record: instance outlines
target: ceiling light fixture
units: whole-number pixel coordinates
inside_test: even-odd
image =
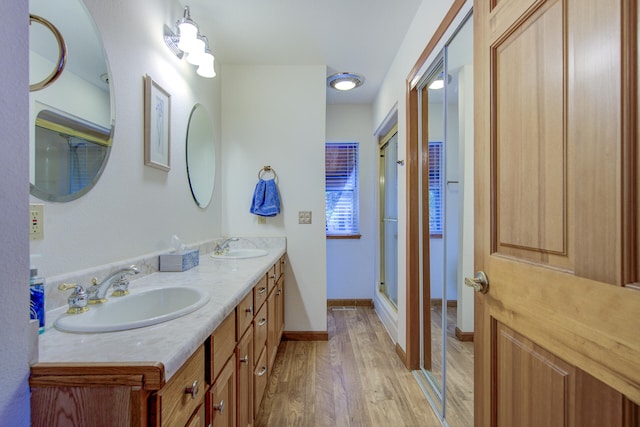
[[[431,82],[428,87],[428,89],[433,90],[438,90],[444,88],[444,74],[445,73],[441,72],[436,79]],[[452,78],[451,75],[447,74],[447,83],[450,83]]]
[[[364,83],[364,77],[355,73],[341,72],[342,73],[337,73],[327,77],[327,85],[332,88],[338,90],[342,91],[346,91],[351,90],[360,86]]]
[[[203,77],[212,78],[216,75],[214,68],[214,57],[210,49],[207,37],[199,33],[199,28],[196,22],[191,18],[189,6],[184,6],[183,17],[176,22],[177,34],[165,24],[164,29],[164,39],[165,43],[176,56],[181,59],[187,54],[186,60],[191,64],[197,66],[197,74]]]

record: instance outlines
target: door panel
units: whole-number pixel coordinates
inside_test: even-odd
[[[621,11],[635,8],[633,0],[519,0],[479,1],[474,2],[475,116],[475,216],[475,269],[485,271],[490,281],[488,294],[476,294],[475,379],[476,425],[586,425],[630,425],[638,407],[622,403],[627,399],[640,404],[640,292],[623,286],[631,271],[638,271],[635,232],[639,218],[627,215],[637,171],[623,168],[638,167],[624,159],[635,158],[636,123],[623,117],[637,114],[636,73],[627,73],[622,62],[631,59],[636,67],[637,25],[632,32],[622,30],[627,23]]]

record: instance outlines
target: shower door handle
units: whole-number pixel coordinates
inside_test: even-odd
[[[488,292],[489,288],[489,281],[486,275],[483,271],[479,271],[474,278],[464,278],[464,284],[473,288],[477,292],[484,294]]]

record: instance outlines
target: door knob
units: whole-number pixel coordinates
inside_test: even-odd
[[[482,270],[476,273],[475,278],[464,278],[464,284],[473,288],[477,292],[484,294],[488,292],[489,288],[489,283],[488,279],[486,275]]]

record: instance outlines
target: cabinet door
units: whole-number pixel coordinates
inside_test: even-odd
[[[274,289],[269,296],[267,302],[267,323],[268,333],[267,338],[268,360],[268,365],[270,371],[274,362],[278,347],[277,330],[278,332],[277,317],[277,309],[276,305],[277,295],[277,289]]]
[[[254,416],[253,407],[253,366],[254,362],[253,355],[253,328],[251,325],[237,345],[236,352],[237,392],[237,427],[252,427]]]
[[[203,403],[189,421],[186,427],[205,427],[206,425],[206,413],[205,406]]]
[[[209,413],[209,420],[208,425],[212,427],[236,427],[236,381],[235,358],[231,358],[222,369],[218,378],[211,388],[207,396],[207,406]]]
[[[275,302],[276,320],[276,340],[275,340],[278,344],[276,344],[276,352],[284,331],[285,313],[285,296],[284,275],[282,275],[279,280],[278,285],[275,291],[276,295]]]

